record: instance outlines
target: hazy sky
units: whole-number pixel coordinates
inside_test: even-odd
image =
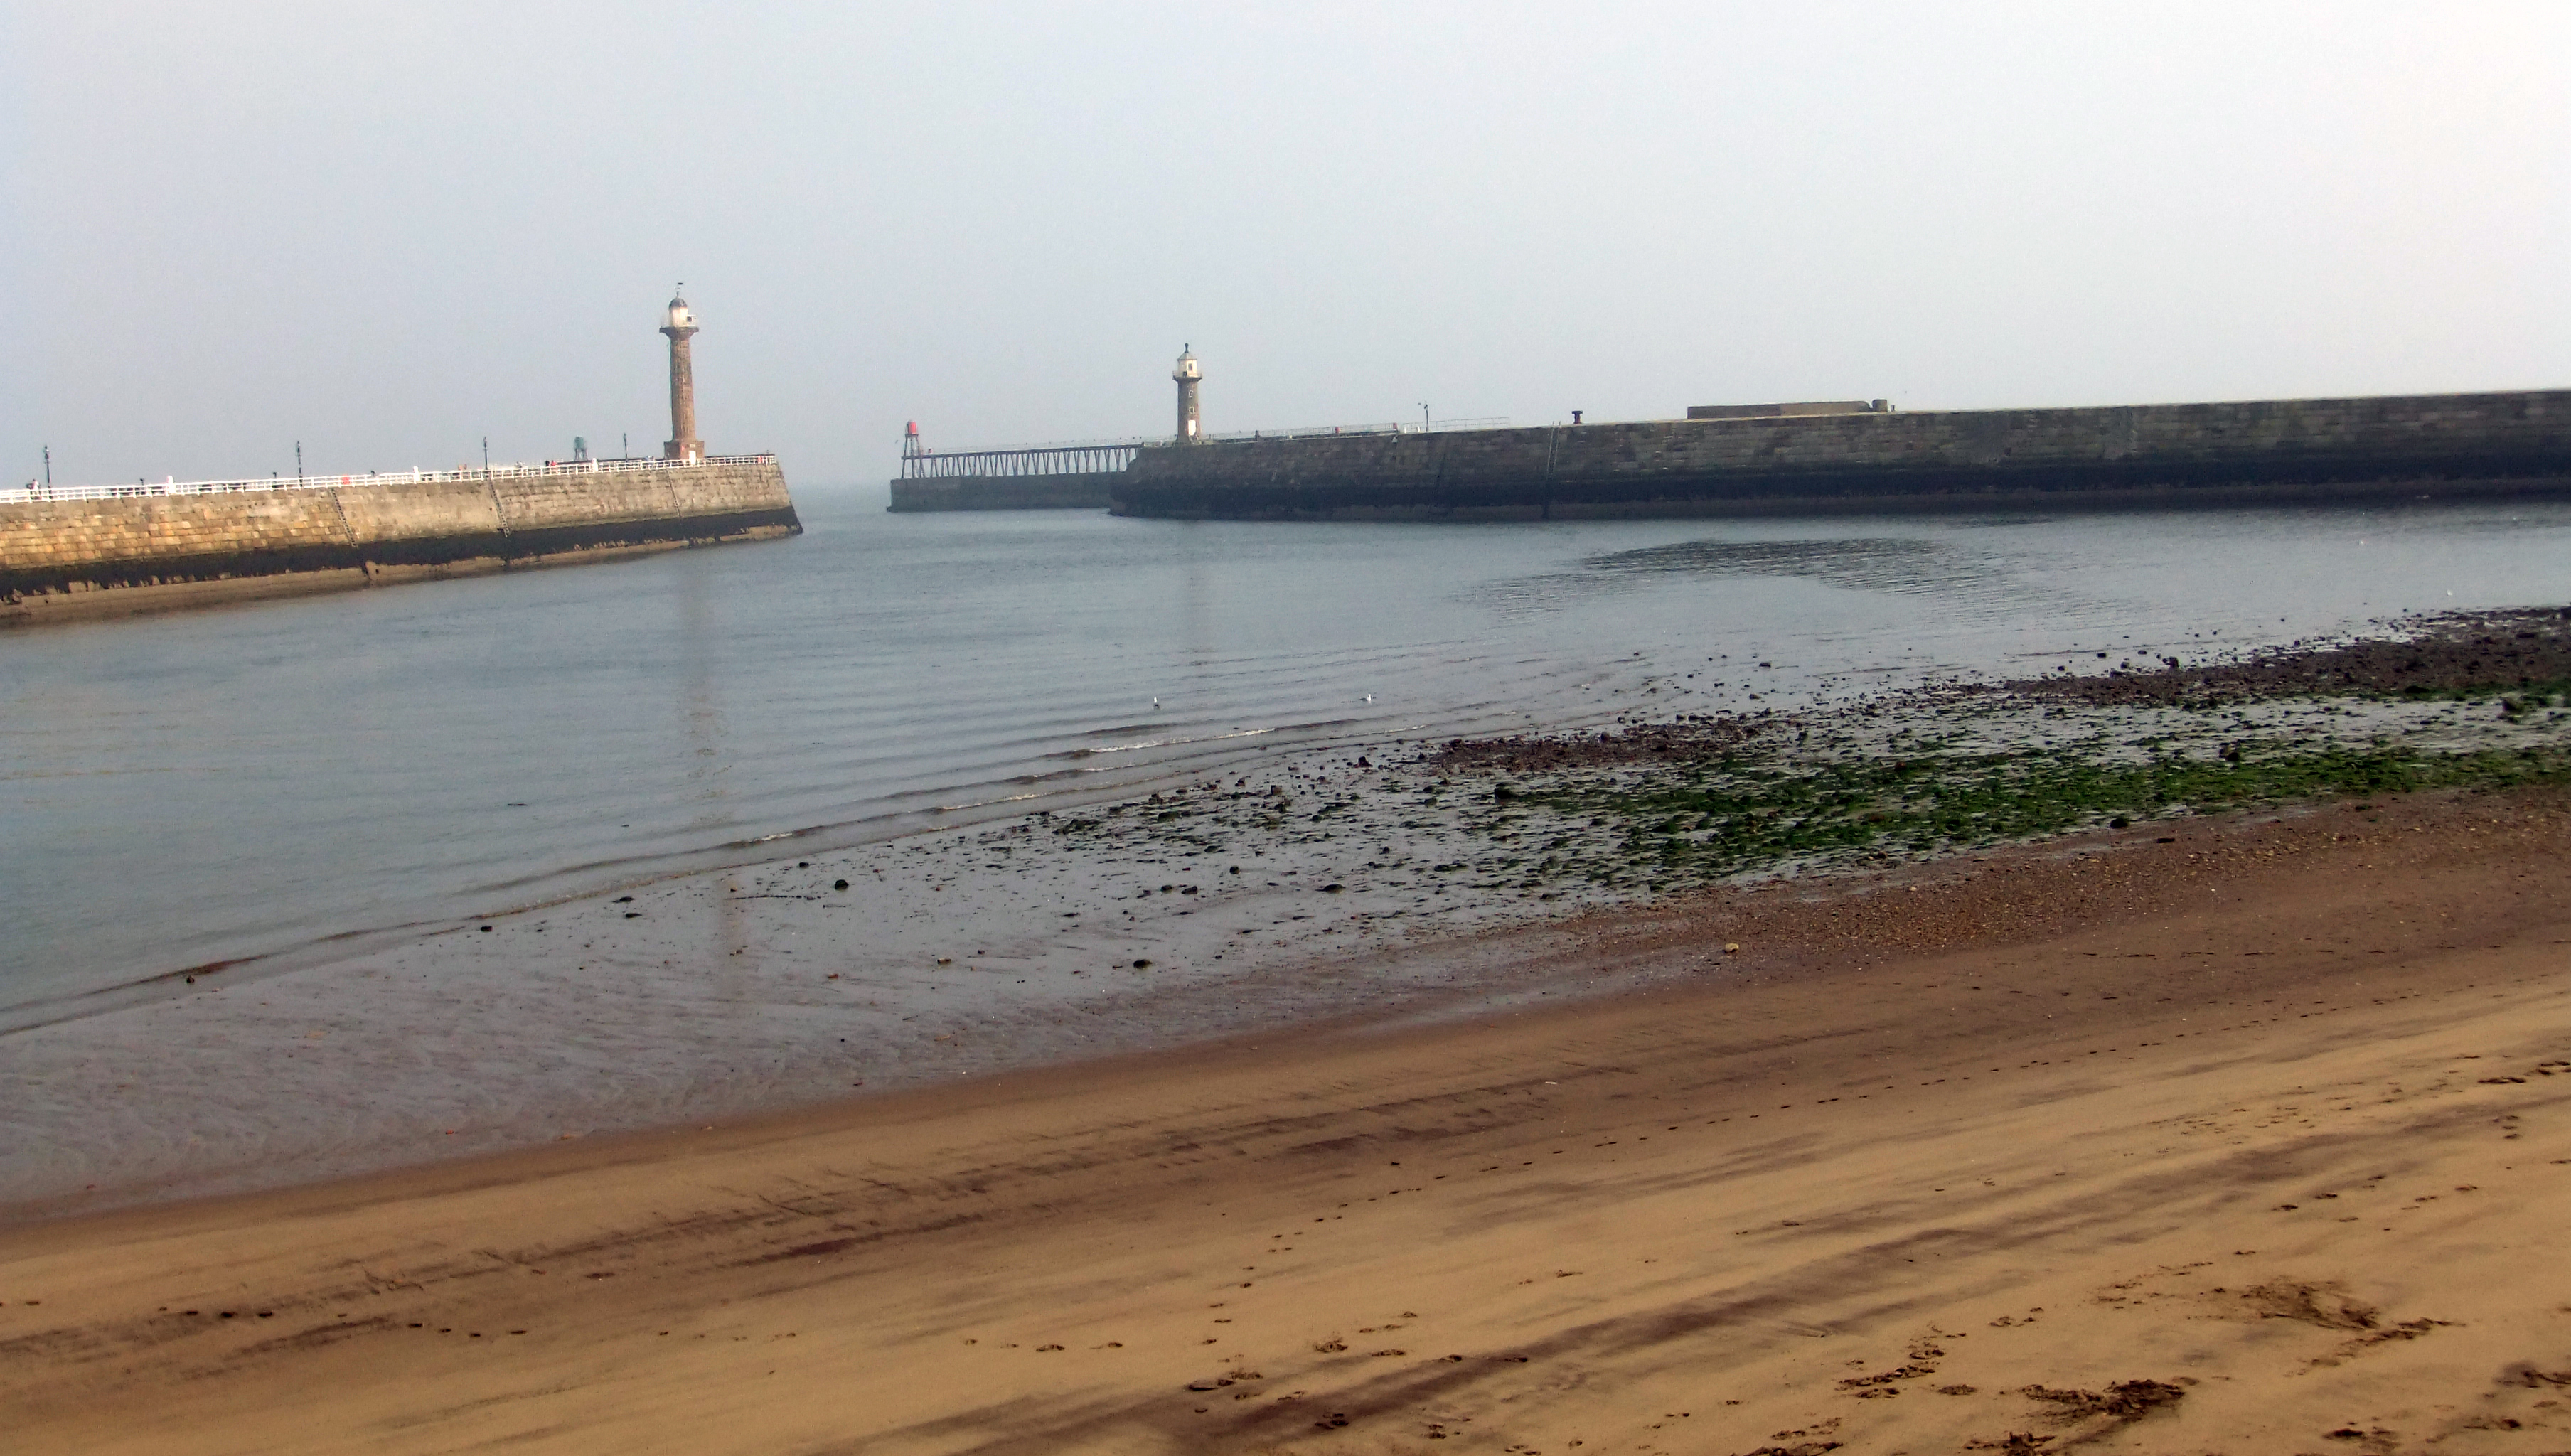
[[[2571,386],[2571,4],[1498,5],[963,5],[0,2],[10,84],[0,103],[0,231],[18,315],[0,387],[0,479],[31,479],[49,442],[59,482],[290,472],[295,439],[316,471],[441,465],[568,455],[573,435],[653,453],[669,432],[658,312],[678,279],[697,308],[701,431],[714,451],[776,450],[797,486],[883,481],[909,418],[941,449],[1169,431],[1172,356],[1195,344],[1211,430],[1504,414],[1518,423],[1679,415],[1689,403],[1882,395],[1916,408]]]

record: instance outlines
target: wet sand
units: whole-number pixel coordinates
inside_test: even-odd
[[[1766,878],[1799,901],[1971,861],[1989,845],[2122,821],[2185,827],[2226,806],[2414,785],[2571,779],[2571,703],[2559,706],[2571,619],[2551,608],[2422,620],[2400,637],[1993,688],[1969,682],[1889,693],[1847,683],[1802,707],[1626,724],[1589,734],[1354,743],[1290,754],[1125,798],[652,881],[444,927],[298,969],[238,963],[57,1004],[42,1024],[1,1030],[0,1223],[300,1183],[660,1126],[716,1121],[844,1098],[1297,1028],[1494,1014],[1688,980],[1699,966],[1647,956],[1602,969],[1525,951],[1548,935],[1587,935],[1582,916],[1689,898]],[[1486,938],[1513,925],[1523,932],[1494,954]]]
[[[1387,974],[1425,958],[1561,985],[1585,975],[1651,989],[1422,1024],[1394,1016],[1000,1077],[781,1115],[607,1138],[273,1193],[57,1220],[0,1231],[0,1394],[14,1450],[1392,1451],[1789,1453],[2001,1450],[2551,1452],[2571,1440],[2571,797],[2550,788],[2216,817],[1948,859],[1826,885],[1715,891],[1523,929],[1374,950]]]
[[[1046,1065],[1439,1006],[1458,1013],[1594,993],[1596,980],[1446,950],[1386,961],[1377,954],[1613,898],[1597,885],[1502,886],[1463,821],[1491,814],[1489,792],[1439,790],[1432,774],[1359,771],[1355,754],[1298,756],[1261,772],[1115,803],[669,879],[462,925],[320,966],[273,974],[238,967],[161,981],[144,997],[0,1037],[0,1083],[12,1091],[0,1153],[0,1223],[188,1196],[243,1192],[612,1132],[721,1118]]]

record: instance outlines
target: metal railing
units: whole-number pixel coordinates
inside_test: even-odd
[[[1276,440],[1296,440],[1346,435],[1413,434],[1508,427],[1509,417],[1438,419],[1430,423],[1392,422],[1359,425],[1238,432],[1204,436],[1205,442],[1211,444],[1234,444]]]
[[[900,479],[974,478],[1123,472],[1140,450],[1173,445],[1176,437],[1157,436],[1045,444],[967,451],[937,452],[915,445],[916,435],[908,436],[900,464]],[[1201,436],[1202,444],[1217,445],[1354,435],[1380,435],[1507,427],[1507,416],[1469,419],[1439,419],[1428,425],[1391,422],[1254,430]]]
[[[771,463],[776,458],[771,453],[709,456],[693,461],[635,458],[520,464],[450,470],[412,470],[341,475],[230,480],[140,482],[130,485],[49,486],[33,480],[18,488],[0,489],[0,501],[70,501],[351,487],[411,483],[473,481],[696,468],[709,465]]]
[[[1298,439],[1344,435],[1366,435],[1400,433],[1404,428],[1401,424],[1388,422],[1362,424],[1259,430],[1206,435],[1202,438],[1208,443],[1226,443],[1258,440]]]
[[[1146,435],[1090,438],[1082,439],[1024,442],[977,451],[960,451],[954,453],[989,453],[1014,451],[1107,448],[1149,445],[1169,442],[1169,436]]]
[[[1120,472],[1128,466],[1147,440],[940,453],[926,451],[901,457],[901,479],[927,479],[961,477],[993,477]]]

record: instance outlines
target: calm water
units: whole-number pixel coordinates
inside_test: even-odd
[[[2039,518],[1320,526],[1123,521],[1078,512],[892,517],[853,495],[806,492],[800,540],[156,619],[0,634],[0,1028],[58,1017],[137,979],[238,956],[304,964],[470,917],[669,873],[859,841],[1341,737],[1596,723],[1616,713],[1793,700],[1832,678],[1899,685],[1934,671],[2026,672],[2075,653],[2281,641],[2420,609],[2571,601],[2571,504]]]

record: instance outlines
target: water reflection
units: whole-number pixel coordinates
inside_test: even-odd
[[[1764,702],[1849,672],[2021,671],[2051,654],[2294,638],[2411,609],[2571,601],[2571,505],[2547,503],[2035,519],[1567,522],[1455,527],[1141,522],[1065,512],[896,517],[825,492],[804,503],[808,535],[795,541],[0,637],[0,1018],[198,962],[252,955],[322,960],[458,919],[681,872],[803,853],[954,821],[947,809],[1212,772],[1298,744],[1598,723],[1636,707],[1722,709],[1694,670],[1726,653],[1779,664]]]

